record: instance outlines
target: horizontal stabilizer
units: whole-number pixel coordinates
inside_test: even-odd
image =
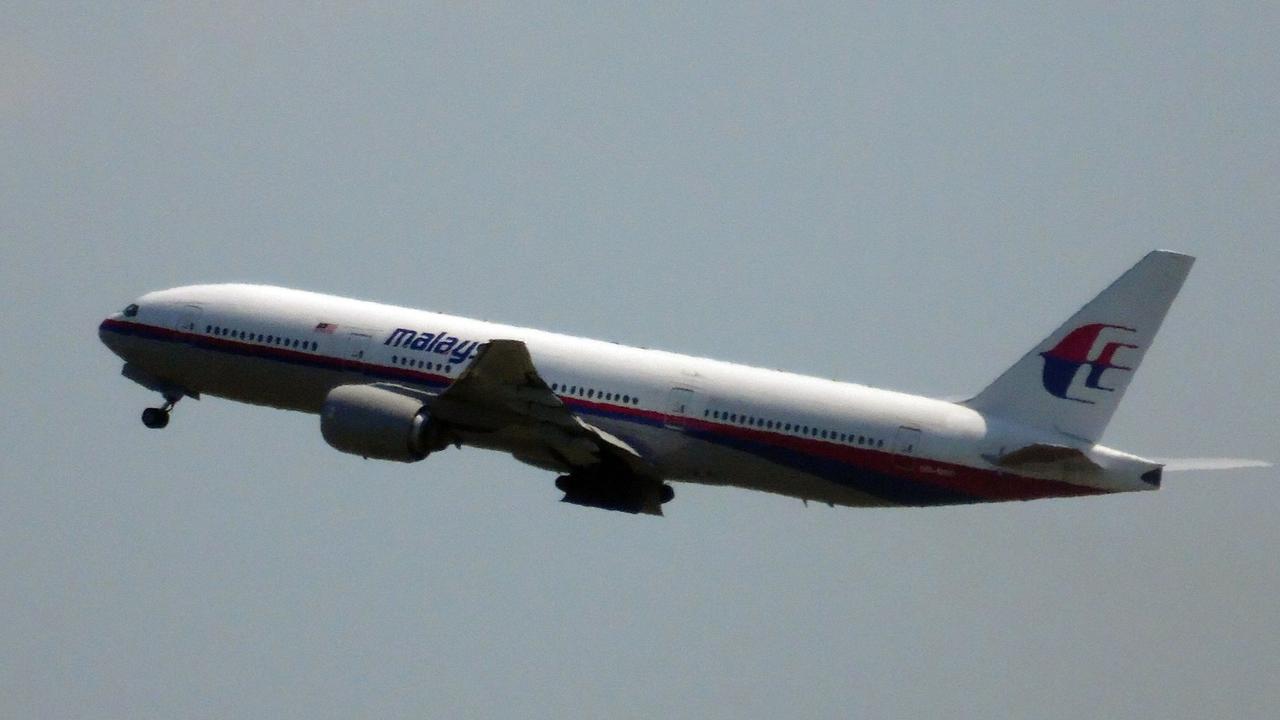
[[[1269,467],[1273,466],[1271,462],[1253,459],[1231,458],[1206,458],[1176,458],[1154,459],[1152,461],[1163,465],[1163,469],[1170,472],[1185,471],[1203,471]]]
[[[1083,472],[1092,472],[1101,470],[1100,466],[1079,449],[1065,446],[1046,444],[1031,444],[998,456],[984,456],[988,461],[999,467],[1011,470],[1025,470],[1035,468],[1053,468],[1066,471]]]

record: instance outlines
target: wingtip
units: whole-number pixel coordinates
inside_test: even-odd
[[[1188,266],[1192,264],[1196,261],[1196,257],[1192,255],[1178,251],[1165,249],[1155,249],[1148,253],[1146,257],[1161,257],[1186,263]]]

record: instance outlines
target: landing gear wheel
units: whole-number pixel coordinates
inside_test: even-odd
[[[669,485],[663,484],[659,492],[659,498],[660,504],[664,504],[670,501],[674,498],[674,489]]]
[[[143,423],[147,428],[158,429],[166,427],[169,421],[170,414],[167,408],[146,408],[143,412],[141,418]]]

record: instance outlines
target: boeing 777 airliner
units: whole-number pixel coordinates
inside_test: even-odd
[[[565,503],[654,515],[675,495],[667,480],[735,486],[845,506],[918,506],[1035,499],[1157,489],[1163,464],[1097,444],[1194,261],[1187,255],[1154,250],[975,397],[958,403],[734,364],[290,289],[246,284],[195,285],[148,293],[101,323],[98,336],[124,362],[123,375],[164,397],[163,407],[145,409],[141,419],[150,428],[164,428],[176,401],[206,395],[319,414],[322,436],[334,449],[368,458],[413,462],[453,445],[495,449],[557,474]]]

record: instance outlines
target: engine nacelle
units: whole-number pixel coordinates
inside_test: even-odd
[[[434,441],[429,415],[421,400],[389,390],[368,385],[343,385],[329,391],[321,410],[321,432],[326,442],[337,450],[367,458],[412,462],[424,459],[431,451],[442,448],[447,444]]]

